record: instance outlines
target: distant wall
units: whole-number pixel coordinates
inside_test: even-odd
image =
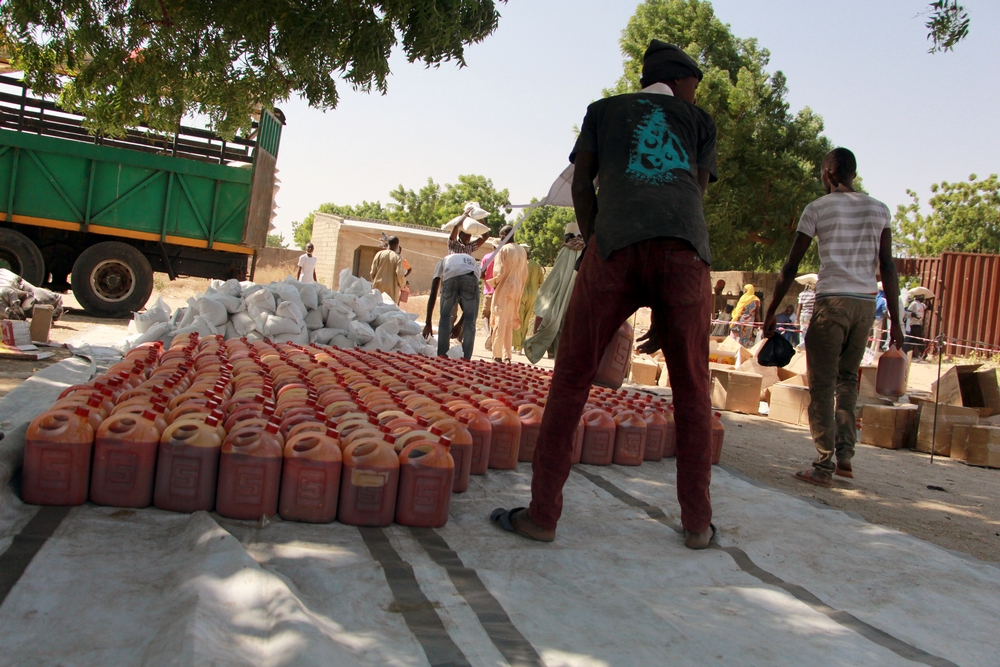
[[[431,228],[421,229],[393,225],[389,223],[352,220],[329,214],[315,213],[312,238],[315,249],[314,254],[318,257],[317,274],[319,281],[336,290],[340,270],[347,268],[357,275],[368,279],[372,258],[379,248],[379,241],[383,232],[398,237],[403,248],[403,256],[411,265],[412,271],[408,279],[413,293],[429,293],[435,265],[447,254],[447,234]],[[485,245],[474,255],[480,259],[493,249]]]
[[[262,267],[278,266],[289,264],[297,264],[298,259],[304,251],[297,249],[291,249],[266,247],[258,250],[257,266]]]

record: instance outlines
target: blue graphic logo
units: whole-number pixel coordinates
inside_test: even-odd
[[[679,170],[690,171],[689,158],[679,138],[671,132],[662,109],[656,107],[648,113],[634,131],[634,139],[627,173],[640,182],[653,185],[659,185],[671,182],[676,178],[672,171]],[[642,101],[645,105],[650,102]]]

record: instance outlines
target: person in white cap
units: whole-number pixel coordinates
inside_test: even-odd
[[[532,363],[536,363],[548,352],[549,358],[555,358],[563,322],[573,289],[576,275],[576,265],[586,245],[580,233],[578,224],[574,222],[566,225],[564,232],[564,242],[549,273],[545,278],[537,294],[534,310],[534,333],[524,341],[523,352]]]
[[[521,299],[519,313],[521,324],[514,332],[512,341],[513,347],[517,350],[522,350],[525,339],[533,331],[534,317],[534,309],[538,292],[544,278],[544,270],[538,262],[531,258],[531,247],[526,244],[520,244],[525,250],[528,259],[527,268],[528,272]]]

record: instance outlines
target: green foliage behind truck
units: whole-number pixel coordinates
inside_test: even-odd
[[[79,303],[92,315],[118,317],[143,307],[151,294],[154,270],[176,276],[247,279],[257,249],[265,245],[273,203],[275,164],[283,121],[264,110],[252,136],[225,141],[206,131],[183,127],[169,138],[139,129],[117,140],[88,134],[80,118],[62,111],[50,102],[32,98],[17,80],[0,76],[0,264],[0,268],[9,268],[33,284],[64,290],[70,284]]]

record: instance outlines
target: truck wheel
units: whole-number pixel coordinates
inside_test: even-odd
[[[10,229],[0,228],[0,267],[11,271],[19,276],[34,286],[41,286],[46,279],[44,259],[41,252],[31,240],[19,232]]]
[[[145,305],[152,291],[153,279],[151,266],[142,253],[132,246],[119,242],[102,242],[89,247],[80,254],[73,265],[71,280],[74,295],[87,312],[98,317],[127,317],[130,312],[139,310]]]

